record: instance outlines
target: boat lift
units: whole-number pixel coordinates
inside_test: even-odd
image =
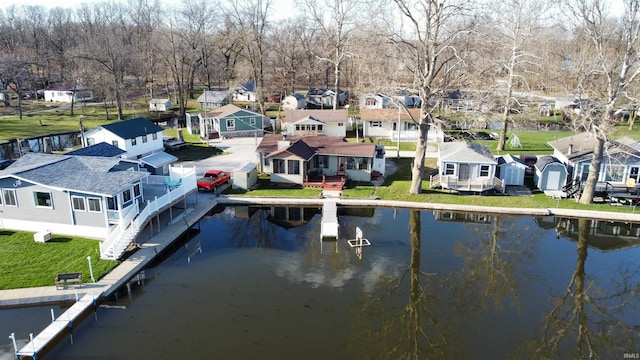
[[[358,227],[356,227],[356,238],[354,239],[347,240],[347,242],[351,248],[355,248],[356,256],[360,259],[362,259],[362,247],[366,246],[370,246],[371,244],[369,240],[363,237],[363,235],[362,230]]]

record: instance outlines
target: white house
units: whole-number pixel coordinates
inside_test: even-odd
[[[214,108],[220,107],[228,104],[229,95],[227,91],[215,91],[205,90],[196,100],[200,105],[200,109],[204,111],[209,111]]]
[[[157,152],[163,151],[164,147],[162,134],[163,128],[144,118],[137,118],[135,119],[127,120],[99,126],[86,132],[84,138],[86,145],[91,145],[103,142],[108,143],[127,152],[122,157],[129,159],[139,159]]]
[[[74,102],[84,102],[93,100],[93,92],[84,87],[79,85],[57,84],[53,84],[44,90],[44,97],[45,101],[56,102],[65,102],[69,103]]]
[[[420,115],[420,108],[414,108],[410,109],[402,108],[392,108],[382,109],[375,108],[371,109],[361,109],[360,116],[363,132],[363,137],[387,138],[393,141],[415,141],[418,137],[418,129],[417,125]],[[428,142],[442,143],[444,140],[444,133],[440,126],[441,122],[439,121],[429,127],[428,138]]]
[[[157,112],[166,111],[173,109],[173,105],[171,100],[169,99],[151,99],[149,103],[149,111],[153,112]]]
[[[287,110],[283,122],[283,128],[288,135],[311,136],[321,135],[330,136],[336,136],[345,137],[348,125],[350,125],[348,119],[348,110],[344,109],[338,110],[314,110]]]
[[[253,102],[257,101],[255,89],[255,82],[252,80],[240,85],[234,89],[233,94],[233,101],[246,101]]]

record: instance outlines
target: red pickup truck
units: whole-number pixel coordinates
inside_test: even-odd
[[[203,176],[197,180],[197,184],[198,190],[205,190],[209,191],[213,190],[215,192],[219,186],[229,182],[230,178],[230,174],[226,172],[219,170],[207,170]]]

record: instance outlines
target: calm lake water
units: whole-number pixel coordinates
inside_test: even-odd
[[[321,208],[286,208],[228,207],[201,220],[199,232],[156,267],[147,270],[144,286],[135,286],[131,297],[126,295],[97,309],[97,321],[91,316],[73,331],[73,346],[67,336],[44,358],[49,359],[496,359],[516,358],[547,359],[587,358],[591,351],[602,359],[617,359],[640,352],[640,225],[551,218],[517,217],[388,209],[361,209],[339,208],[340,238],[337,242],[320,241]],[[50,306],[0,311],[0,330],[25,340],[30,332],[38,333],[50,320]],[[362,248],[361,259],[346,241],[354,238],[358,226],[372,245]],[[11,357],[13,349],[7,337],[0,339],[0,358]]]

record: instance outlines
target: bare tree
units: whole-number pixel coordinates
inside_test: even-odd
[[[231,8],[227,10],[228,15],[243,46],[243,51],[239,54],[246,59],[250,65],[255,86],[256,97],[259,107],[261,113],[265,113],[264,104],[265,100],[263,95],[265,83],[264,79],[265,47],[265,40],[268,29],[268,16],[272,6],[272,0],[254,0],[246,1],[234,0],[231,5]]]
[[[393,0],[399,9],[408,28],[395,27],[389,39],[399,48],[399,53],[404,54],[403,63],[413,75],[422,100],[421,105],[420,118],[416,120],[419,134],[416,143],[415,157],[412,168],[412,180],[409,192],[413,194],[417,194],[422,192],[424,164],[429,126],[433,121],[432,109],[435,97],[449,86],[455,80],[462,75],[456,71],[462,65],[465,52],[461,44],[460,36],[469,33],[475,24],[470,7],[473,1],[413,0]]]
[[[592,202],[600,174],[606,142],[614,121],[615,107],[632,85],[637,82],[640,71],[640,4],[639,0],[624,0],[625,11],[620,22],[615,21],[608,16],[605,2],[581,0],[572,1],[568,9],[576,22],[575,30],[578,41],[584,49],[583,54],[587,54],[588,58],[579,60],[591,65],[581,78],[580,93],[591,93],[596,100],[586,109],[582,109],[578,127],[593,133],[596,141],[587,179],[579,202],[587,204]]]
[[[324,3],[312,0],[305,0],[304,3],[308,11],[307,14],[315,26],[316,31],[320,32],[326,41],[328,46],[324,51],[316,46],[319,44],[311,44],[308,49],[319,61],[331,64],[333,71],[335,91],[333,101],[333,110],[337,109],[339,102],[339,95],[341,75],[341,67],[348,57],[352,56],[351,50],[352,46],[352,37],[354,32],[357,28],[359,16],[363,10],[363,3],[359,0],[337,0]]]
[[[513,104],[517,101],[514,96],[514,88],[520,83],[526,85],[527,81],[523,72],[532,66],[540,67],[539,59],[527,49],[542,28],[542,21],[548,14],[548,8],[551,3],[547,0],[530,0],[526,1],[512,0],[500,0],[493,2],[489,5],[491,9],[488,13],[490,30],[495,37],[493,41],[498,49],[498,55],[496,59],[498,65],[506,74],[506,92],[502,112],[502,126],[498,143],[497,151],[503,151],[505,146],[510,114],[513,108]]]

